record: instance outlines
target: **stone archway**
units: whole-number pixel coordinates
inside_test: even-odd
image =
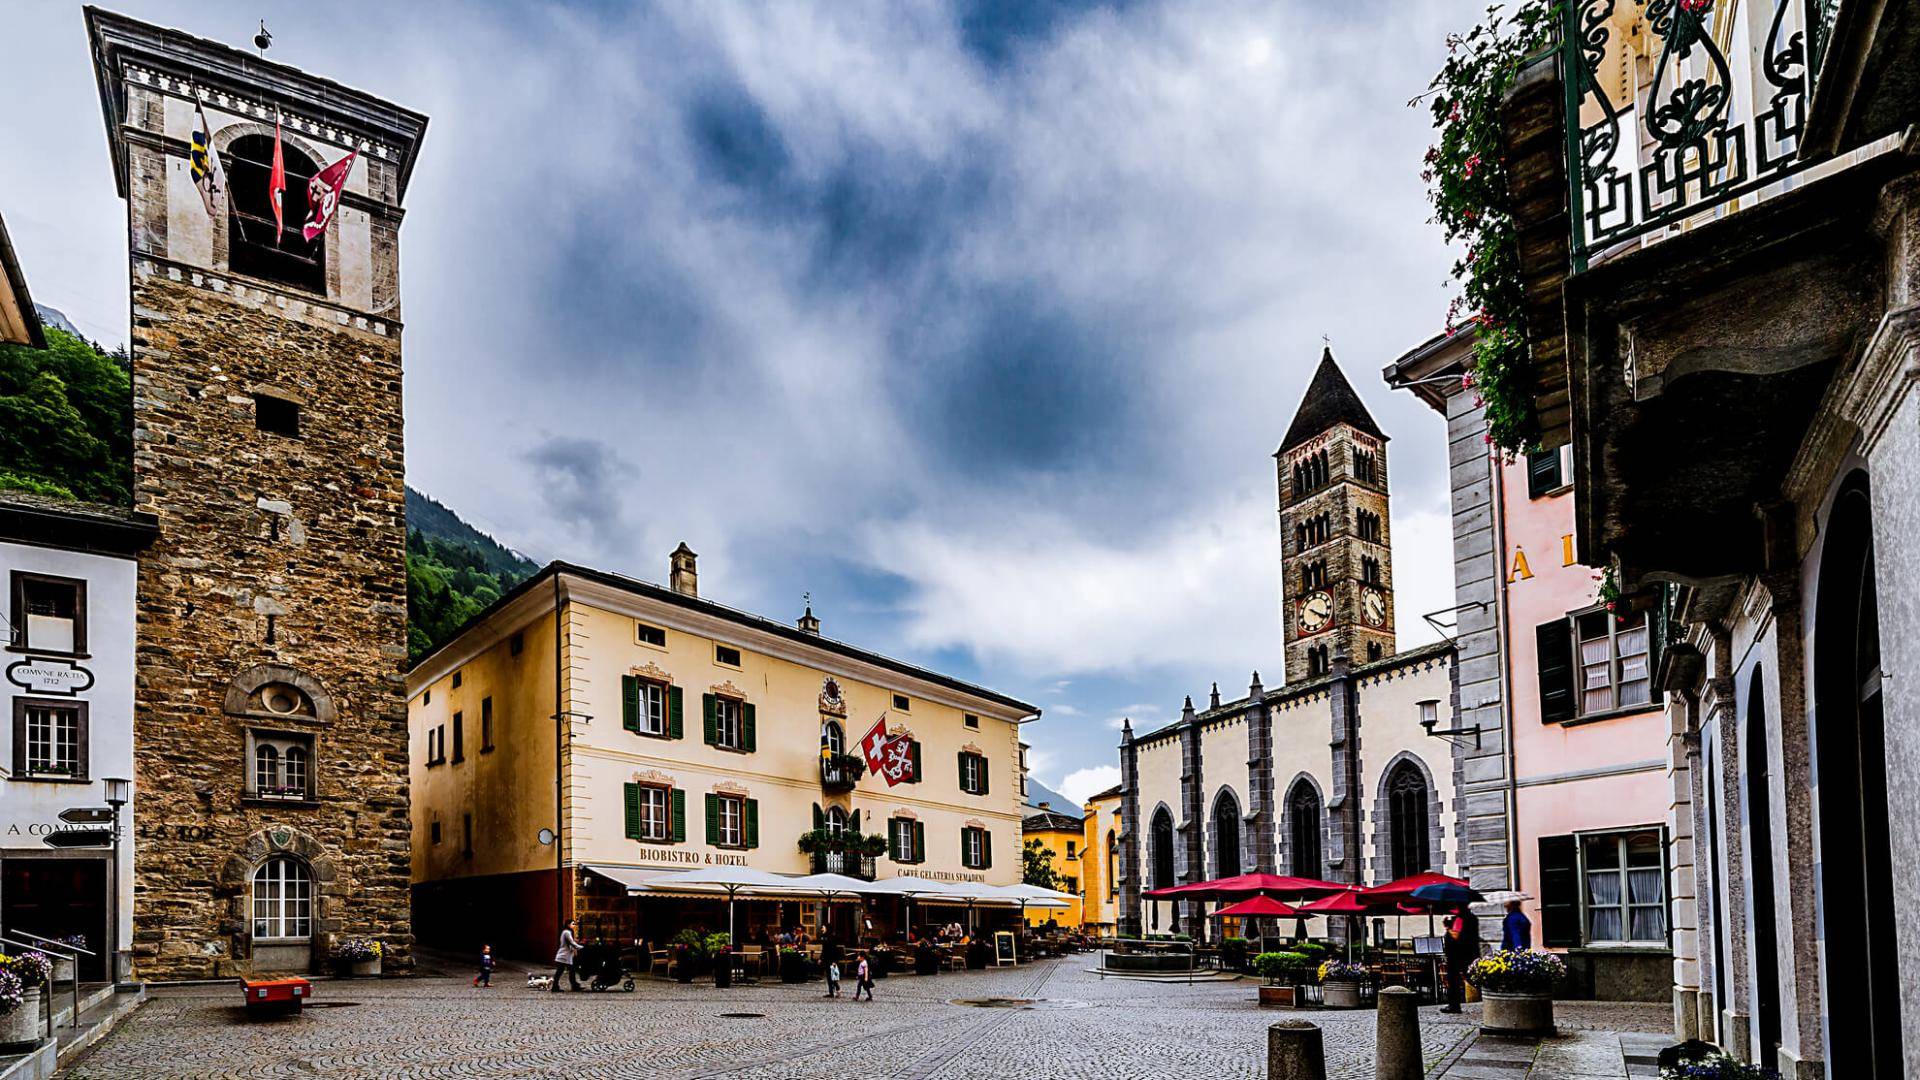
[[[219,929],[231,942],[230,955],[238,971],[309,971],[328,954],[340,925],[331,910],[338,872],[335,858],[318,838],[291,825],[273,825],[252,833],[240,850],[225,859],[214,885],[216,897],[225,904],[225,914]],[[294,858],[304,866],[311,880],[311,933],[304,945],[277,944],[256,947],[253,938],[252,888],[255,871],[269,860],[279,856]]]

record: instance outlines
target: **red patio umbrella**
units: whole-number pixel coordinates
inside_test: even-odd
[[[1347,888],[1339,892],[1300,905],[1299,911],[1304,914],[1341,915],[1361,915],[1381,912],[1383,906],[1376,904],[1369,904],[1360,890]]]
[[[1212,912],[1215,918],[1230,916],[1245,918],[1270,917],[1292,917],[1299,913],[1298,909],[1265,895],[1258,895]]]
[[[1256,894],[1272,894],[1307,897],[1321,896],[1346,890],[1349,886],[1317,879],[1276,874],[1250,873],[1223,878],[1168,887],[1144,892],[1143,896],[1150,899],[1180,899],[1213,900]]]
[[[1413,898],[1413,891],[1427,885],[1438,884],[1468,885],[1465,880],[1429,871],[1408,876],[1384,884],[1361,890],[1361,896],[1377,905],[1398,904],[1414,904],[1424,911],[1428,905]]]

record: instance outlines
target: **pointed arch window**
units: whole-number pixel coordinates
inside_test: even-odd
[[[1228,791],[1217,800],[1214,813],[1215,877],[1221,878],[1237,876],[1242,872],[1241,845],[1241,817],[1237,800]]]
[[[1151,843],[1152,875],[1151,888],[1157,889],[1170,887],[1175,884],[1174,829],[1170,813],[1163,806],[1155,814],[1151,824]]]
[[[1304,778],[1296,782],[1288,798],[1289,829],[1292,859],[1291,874],[1301,877],[1320,878],[1322,873],[1321,828],[1322,805],[1318,793]]]
[[[1403,760],[1390,775],[1387,787],[1390,821],[1390,862],[1391,878],[1396,879],[1431,869],[1431,852],[1429,834],[1429,788],[1419,768],[1410,761]]]

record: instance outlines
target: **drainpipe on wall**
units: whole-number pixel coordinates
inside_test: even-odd
[[[1514,743],[1512,653],[1505,532],[1504,466],[1497,451],[1490,458],[1494,482],[1493,487],[1497,602],[1496,609],[1496,632],[1499,636],[1501,661],[1500,676],[1501,714],[1506,755],[1508,834],[1508,889],[1520,890],[1520,836],[1517,799],[1517,757]]]
[[[555,674],[555,808],[554,844],[556,855],[556,940],[566,925],[564,890],[566,882],[563,835],[563,794],[564,784],[562,758],[563,725],[568,721],[563,701],[562,650],[563,631],[560,571],[556,570],[553,579],[555,610],[555,644],[554,648]]]

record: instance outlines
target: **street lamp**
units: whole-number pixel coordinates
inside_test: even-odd
[[[110,945],[107,953],[111,980],[117,984],[122,981],[124,974],[122,962],[122,943],[120,935],[120,894],[122,877],[120,864],[121,810],[130,800],[132,784],[129,779],[108,777],[104,779],[105,800],[113,810],[112,845],[112,886],[109,898],[109,924],[107,936]]]

